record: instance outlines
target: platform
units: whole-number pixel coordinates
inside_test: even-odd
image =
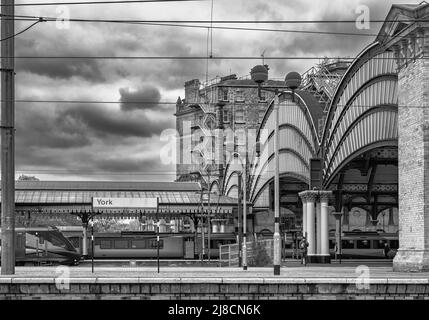
[[[15,276],[0,276],[0,299],[167,299],[178,300],[201,299],[359,299],[429,299],[429,273],[403,273],[393,272],[391,266],[379,266],[374,262],[367,265],[360,263],[320,265],[281,267],[281,276],[274,276],[272,268],[254,268],[244,271],[239,268],[163,267],[158,274],[156,267],[110,267],[96,266],[94,274],[91,270],[91,266],[85,265],[73,267],[17,267]]]

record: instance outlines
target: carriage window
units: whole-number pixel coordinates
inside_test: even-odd
[[[146,249],[147,247],[147,241],[145,240],[132,240],[131,248],[134,249]]]
[[[371,248],[371,242],[368,240],[357,240],[357,248],[360,249],[367,249]]]
[[[390,248],[393,249],[398,249],[399,247],[399,241],[397,240],[390,240]]]
[[[152,249],[157,249],[157,240],[149,240],[149,248]],[[159,248],[162,249],[163,247],[163,240],[160,240],[159,243]]]
[[[376,249],[383,249],[385,247],[385,243],[388,241],[385,240],[374,240],[373,243],[373,248]]]
[[[342,248],[345,249],[354,249],[354,241],[352,240],[342,240]]]
[[[128,248],[128,241],[126,240],[114,240],[114,248],[117,249],[124,249]]]
[[[110,249],[112,248],[111,241],[112,240],[100,240],[99,243],[101,249]]]

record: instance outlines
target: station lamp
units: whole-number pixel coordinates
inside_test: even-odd
[[[272,88],[262,87],[263,83],[268,81],[268,66],[264,65],[257,65],[250,70],[251,79],[258,85],[258,95],[261,99],[261,90],[275,92],[273,108],[275,120],[275,124],[274,147],[275,151],[274,156],[275,171],[274,178],[274,225],[273,243],[274,251],[273,261],[274,267],[274,275],[280,275],[281,257],[281,241],[279,224],[280,226],[280,204],[279,200],[280,194],[279,163],[279,94],[284,93],[277,88]],[[295,72],[289,72],[285,78],[285,86],[292,91],[292,101],[294,101],[295,90],[299,88],[302,79],[299,73]],[[256,153],[260,154],[260,145],[256,147]]]

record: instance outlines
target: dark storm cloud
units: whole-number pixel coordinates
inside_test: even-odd
[[[47,109],[40,104],[35,106],[27,105],[18,105],[16,115],[16,125],[17,149],[26,149],[30,147],[45,147],[63,149],[74,148],[89,145],[91,141],[83,129],[78,123],[61,118],[57,112],[53,109]]]
[[[103,106],[95,105],[79,105],[60,111],[59,116],[66,121],[77,122],[84,126],[87,133],[99,137],[105,137],[110,135],[114,135],[124,137],[149,137],[160,134],[164,129],[174,127],[174,122],[172,118],[166,117],[157,121],[150,119],[145,112],[140,111],[128,112],[124,112],[120,110],[112,110]]]
[[[160,107],[159,103],[161,99],[161,95],[159,89],[153,86],[148,85],[142,86],[136,90],[130,90],[130,88],[119,88],[121,106],[120,106],[123,111],[151,109],[156,109]]]
[[[106,159],[100,159],[95,162],[98,169],[107,172],[148,172],[159,166],[159,159],[148,159],[144,160],[140,159],[132,159],[125,157],[127,155],[123,155],[125,156],[120,158]]]
[[[82,59],[77,60],[63,59],[55,59],[51,60],[43,59],[17,59],[16,68],[17,72],[28,72],[39,75],[48,77],[54,79],[69,79],[73,77],[79,77],[83,78],[87,81],[96,82],[101,82],[106,80],[105,76],[102,74],[100,65],[96,60]]]
[[[50,25],[50,29],[46,27],[32,30],[32,36],[24,34],[23,37],[17,38],[16,43],[16,56],[32,57],[43,56],[76,56],[85,57],[94,55],[93,50],[90,45],[84,45],[76,43],[74,39],[64,35],[60,36],[54,26]],[[72,77],[81,77],[88,81],[97,82],[101,82],[106,80],[105,76],[103,73],[101,61],[90,59],[47,59],[26,58],[22,59],[16,59],[16,68],[18,72],[27,72],[55,79],[69,79]]]

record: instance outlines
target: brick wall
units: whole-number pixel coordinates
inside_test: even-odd
[[[416,270],[429,269],[428,251],[429,247],[429,193],[429,112],[428,106],[429,82],[429,62],[425,59],[417,59],[402,67],[398,76],[399,101],[398,114],[398,128],[399,132],[398,149],[399,191],[399,236],[400,248],[394,266],[394,270]]]
[[[92,278],[72,279],[68,289],[59,290],[53,279],[41,279],[17,278],[15,279],[3,279],[0,283],[0,300],[15,299],[106,299],[197,300],[219,300],[238,299],[242,300],[251,299],[259,300],[270,299],[288,299],[293,300],[320,299],[357,300],[400,299],[429,300],[429,286],[428,281],[424,279],[400,281],[382,279],[378,280],[366,287],[360,287],[351,279],[306,279],[252,279],[248,280],[232,279],[157,279],[135,278],[126,279]]]

